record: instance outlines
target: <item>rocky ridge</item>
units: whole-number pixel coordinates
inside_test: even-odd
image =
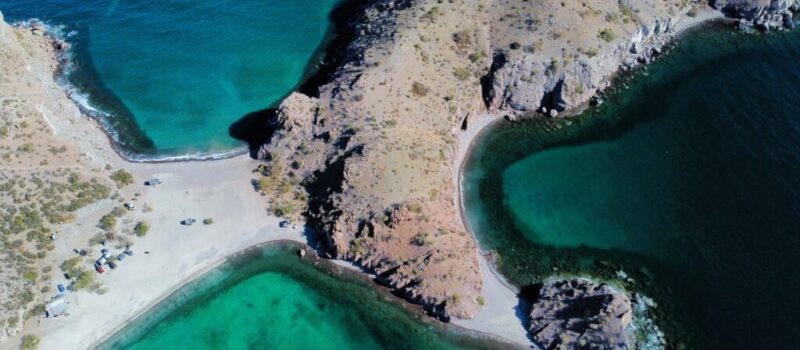
[[[481,306],[481,280],[476,259],[477,246],[461,222],[457,200],[451,197],[457,184],[452,175],[457,151],[456,137],[472,116],[479,114],[513,118],[543,114],[552,117],[580,107],[608,85],[617,71],[651,61],[682,28],[724,15],[773,26],[797,9],[796,1],[655,1],[625,1],[427,0],[381,1],[365,1],[349,24],[354,36],[342,55],[342,63],[312,97],[296,92],[284,101],[271,119],[272,140],[258,149],[258,157],[272,164],[282,164],[279,175],[293,179],[309,195],[303,205],[306,219],[319,235],[324,250],[332,257],[350,260],[377,275],[377,280],[395,289],[398,294],[442,318],[470,318]]]

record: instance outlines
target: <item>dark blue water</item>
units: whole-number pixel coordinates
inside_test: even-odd
[[[160,157],[194,154],[224,153],[242,145],[227,132],[230,125],[248,113],[271,107],[296,87],[313,65],[312,61],[330,30],[329,14],[339,0],[205,1],[128,1],[0,0],[0,9],[8,21],[36,18],[61,27],[62,34],[73,44],[74,70],[68,80],[86,95],[88,104],[112,116],[102,119],[126,151]]]
[[[479,142],[469,160],[464,185],[467,214],[484,248],[495,250],[501,259],[501,270],[519,285],[534,282],[552,273],[553,266],[562,272],[587,273],[614,280],[620,269],[636,280],[625,283],[627,288],[644,292],[659,302],[656,315],[672,343],[707,349],[800,349],[800,305],[796,293],[800,288],[800,60],[800,33],[744,34],[725,29],[706,27],[681,39],[678,47],[643,73],[621,79],[605,104],[574,118],[500,125]]]

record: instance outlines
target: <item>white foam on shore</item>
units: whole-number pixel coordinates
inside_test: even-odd
[[[161,163],[174,162],[197,161],[204,161],[219,160],[231,158],[245,154],[249,152],[246,146],[242,146],[229,151],[221,152],[200,152],[178,155],[149,156],[121,151],[117,151],[124,159],[130,162],[143,163]]]
[[[74,37],[79,33],[75,30],[67,30],[67,26],[60,24],[53,24],[37,18],[12,22],[11,26],[31,29],[37,27],[43,28],[44,33],[62,44],[65,49],[59,51],[57,59],[59,66],[58,75],[55,80],[71,100],[76,104],[83,114],[87,115],[98,123],[100,128],[110,138],[112,146],[119,156],[129,162],[144,163],[154,163],[219,160],[226,159],[246,154],[248,150],[246,146],[237,147],[227,151],[211,152],[199,152],[179,154],[144,154],[127,151],[120,139],[119,131],[115,130],[110,121],[114,115],[91,103],[91,97],[89,93],[80,89],[69,81],[70,75],[76,71],[76,57],[69,39]]]

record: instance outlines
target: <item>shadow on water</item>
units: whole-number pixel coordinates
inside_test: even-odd
[[[299,84],[273,104],[272,108],[248,113],[232,124],[229,128],[229,135],[234,138],[247,143],[250,155],[253,159],[257,158],[260,147],[269,142],[277,128],[270,121],[275,119],[276,107],[295,90],[309,96],[319,96],[319,87],[328,83],[344,58],[346,48],[354,36],[354,31],[350,21],[362,8],[366,1],[362,0],[342,0],[330,13],[330,29],[315,51],[305,68],[305,72]]]
[[[142,154],[153,154],[157,151],[154,142],[145,134],[136,121],[132,113],[125,105],[120,98],[111,91],[104,83],[94,64],[93,60],[89,52],[89,43],[91,39],[91,32],[89,28],[81,28],[75,38],[70,40],[73,47],[72,49],[77,58],[72,61],[73,68],[71,72],[68,72],[66,77],[55,77],[59,79],[65,79],[78,90],[88,95],[90,105],[98,107],[101,112],[86,109],[82,107],[83,111],[96,119],[113,135],[114,144],[127,152]]]
[[[341,64],[345,56],[347,46],[352,40],[355,34],[354,27],[349,23],[362,9],[366,0],[342,0],[331,12],[329,16],[330,22],[330,28],[324,39],[315,52],[314,58],[307,64],[302,82],[296,89],[298,91],[309,96],[319,96],[319,88],[329,82],[336,70]]]
[[[271,108],[249,113],[234,123],[229,128],[229,133],[231,137],[246,142],[248,146],[249,153],[251,158],[255,159],[257,158],[260,147],[268,142],[276,130],[276,127],[271,122],[275,118],[277,109]]]

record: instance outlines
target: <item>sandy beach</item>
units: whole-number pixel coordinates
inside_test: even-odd
[[[68,316],[38,320],[25,330],[41,337],[41,349],[69,348],[74,349],[90,348],[190,280],[224,261],[226,257],[246,248],[272,240],[287,239],[305,243],[301,225],[294,228],[279,228],[280,219],[267,212],[264,199],[251,187],[251,172],[259,163],[245,156],[213,161],[193,161],[170,163],[133,163],[125,161],[112,151],[108,140],[94,122],[83,116],[72,114],[84,122],[69,123],[73,128],[58,128],[63,120],[53,119],[57,134],[79,138],[81,148],[92,162],[103,162],[129,171],[136,179],[136,184],[121,191],[133,198],[136,208],[124,220],[130,222],[145,220],[152,226],[147,236],[135,239],[134,255],[121,262],[118,268],[96,276],[107,292],[101,295],[90,292],[67,293],[69,301]],[[90,230],[101,216],[120,204],[110,200],[104,200],[82,211],[76,223],[61,227],[56,246],[55,260],[63,260],[76,256],[72,250],[85,246]],[[159,177],[164,182],[156,187],[144,186],[144,180]],[[193,218],[199,221],[191,226],[180,225],[180,220]],[[213,218],[213,224],[207,226],[199,222],[205,218]],[[88,255],[100,257],[99,245]],[[67,284],[65,280],[56,278],[53,282]],[[115,256],[118,249],[109,248]]]
[[[140,221],[148,222],[151,228],[146,236],[134,238],[133,255],[120,262],[118,267],[95,276],[105,293],[82,291],[67,293],[69,315],[55,318],[32,317],[25,325],[24,334],[33,334],[41,339],[40,349],[81,349],[93,347],[183,285],[222,262],[229,256],[252,246],[275,240],[291,240],[306,243],[303,224],[280,229],[281,219],[267,212],[267,199],[252,187],[253,170],[261,163],[244,155],[222,160],[151,163],[128,162],[113,151],[110,141],[96,122],[83,114],[52,76],[54,59],[50,57],[35,57],[27,68],[33,80],[40,82],[42,90],[30,92],[37,110],[48,126],[47,137],[68,145],[75,153],[75,158],[64,158],[61,163],[44,165],[33,161],[0,167],[6,170],[37,171],[50,167],[73,168],[109,182],[103,169],[124,169],[134,175],[135,183],[118,190],[120,200],[104,199],[78,211],[74,222],[57,227],[58,234],[48,260],[53,264],[78,256],[72,250],[86,248],[86,243],[97,231],[96,226],[101,217],[128,199],[137,207],[121,219],[122,226],[129,227]],[[532,346],[518,313],[517,292],[494,271],[487,260],[476,249],[483,286],[484,304],[472,320],[454,319],[454,325],[494,335],[524,346]],[[467,129],[458,132],[451,169],[454,185],[452,197],[464,220],[460,181],[463,164],[472,144],[499,116],[488,114],[470,116]],[[677,24],[683,29],[718,16],[716,12],[703,12],[700,16]],[[56,268],[50,284],[69,284]],[[7,342],[0,344],[0,348],[17,348],[21,333]],[[88,258],[99,259],[101,246],[95,245],[88,252]],[[148,187],[143,183],[150,178],[160,178],[163,184]],[[189,218],[198,220],[193,226],[182,225],[180,221]],[[123,250],[109,246],[112,256],[118,256]],[[213,225],[200,223],[205,218],[213,219]]]
[[[68,169],[88,178],[94,178],[112,188],[116,187],[108,176],[109,169],[124,169],[133,175],[135,183],[117,189],[117,199],[105,198],[77,211],[73,222],[57,226],[53,249],[43,263],[57,266],[61,261],[80,256],[72,250],[87,249],[86,262],[101,257],[100,248],[106,248],[116,258],[124,248],[113,244],[88,246],[87,241],[98,232],[97,224],[101,217],[129,200],[136,206],[119,219],[120,234],[131,238],[133,255],[118,263],[118,268],[94,275],[104,294],[83,290],[66,293],[68,315],[51,318],[35,316],[27,320],[23,331],[0,345],[4,349],[17,349],[21,334],[32,334],[40,338],[40,349],[82,349],[91,348],[181,286],[225,260],[229,256],[249,247],[273,240],[291,240],[306,243],[302,225],[280,229],[280,219],[266,211],[267,200],[251,186],[252,172],[260,163],[244,155],[216,161],[189,161],[165,163],[137,163],[126,161],[113,151],[109,139],[96,122],[83,114],[52,76],[57,64],[45,36],[23,29],[5,43],[22,57],[28,57],[27,65],[15,75],[23,89],[9,85],[4,97],[19,99],[37,111],[31,118],[41,118],[42,127],[34,131],[32,138],[43,142],[41,147],[64,144],[67,150],[57,156],[37,153],[14,162],[0,164],[0,169],[6,174],[43,172],[58,169]],[[150,229],[145,237],[134,237],[129,229],[140,220],[149,223]],[[48,285],[69,284],[58,268],[52,270]],[[145,186],[145,181],[156,176],[163,181],[159,186]],[[192,217],[198,221],[189,227],[179,222]],[[213,219],[213,224],[201,223],[206,218]],[[91,263],[86,263],[85,269],[91,269]]]
[[[101,296],[90,292],[69,293],[69,316],[43,320],[28,330],[41,336],[41,349],[70,348],[88,348],[117,330],[187,282],[224,261],[227,256],[257,244],[278,239],[288,239],[306,243],[301,228],[278,228],[279,219],[266,213],[262,199],[249,185],[249,179],[246,175],[254,162],[245,156],[230,159],[210,162],[192,162],[149,164],[128,164],[131,171],[139,178],[156,175],[163,179],[163,184],[153,188],[141,188],[140,204],[152,206],[152,212],[135,211],[133,220],[147,220],[151,225],[151,233],[137,241],[133,248],[135,254],[122,262],[117,269],[101,274],[97,278],[109,291]],[[60,239],[59,254],[70,256],[72,247],[80,247],[85,239],[80,233],[80,227],[67,227]],[[213,218],[214,224],[185,226],[180,224],[180,219],[189,218]],[[101,213],[106,211],[101,207],[96,210]],[[90,253],[100,256],[99,251]]]
[[[483,252],[477,252],[483,288],[484,304],[474,318],[466,320],[454,318],[452,322],[461,327],[498,336],[509,341],[525,346],[532,345],[522,321],[518,316],[518,302],[517,291],[496,272],[487,260]],[[453,196],[457,206],[461,211],[462,219],[465,227],[474,237],[474,233],[466,220],[462,198],[461,178],[467,155],[476,141],[493,124],[501,121],[502,117],[486,114],[482,114],[469,119],[466,130],[461,130],[458,135],[457,152],[454,158],[453,175],[454,183],[459,184]]]

